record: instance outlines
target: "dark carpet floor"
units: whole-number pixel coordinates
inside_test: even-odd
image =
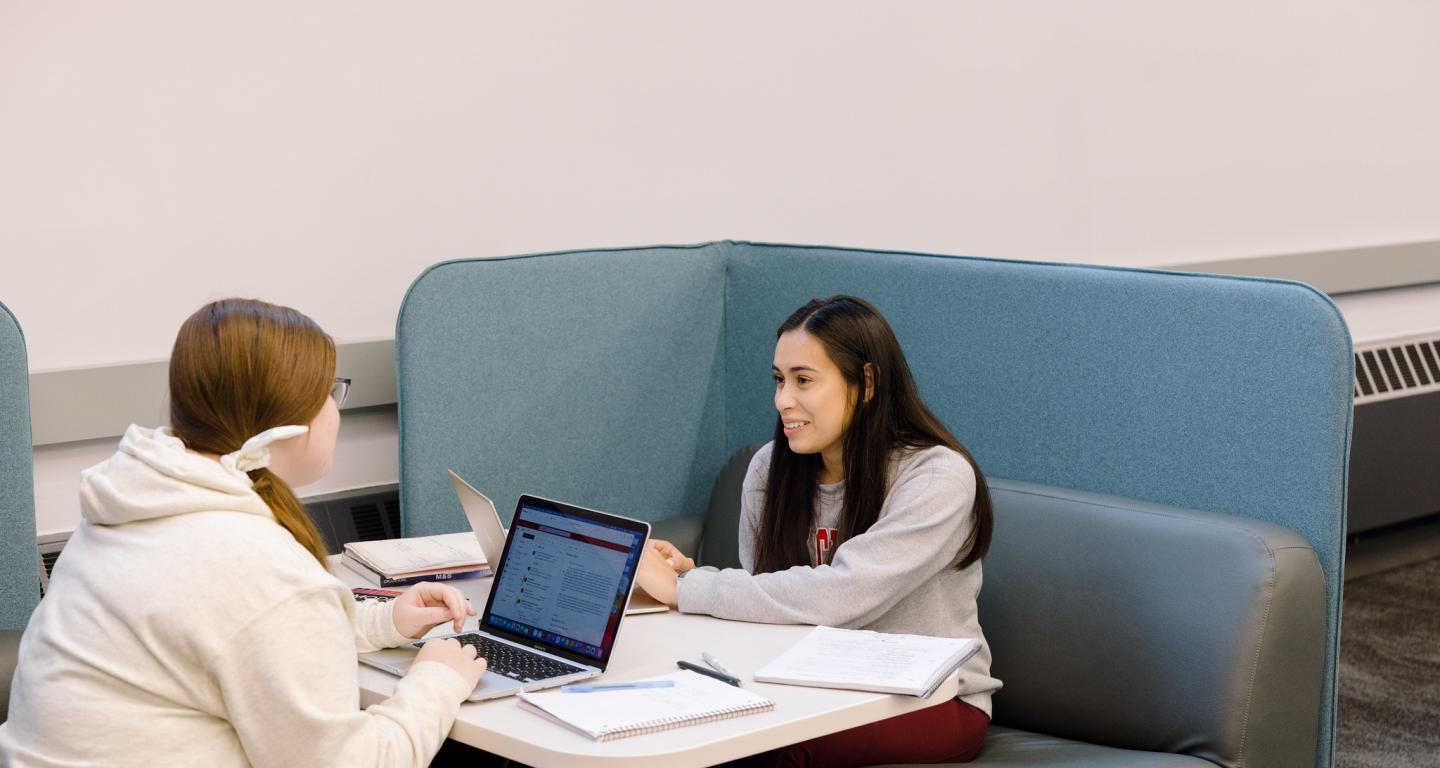
[[[1392,768],[1416,766],[1440,767],[1440,559],[1435,559],[1345,582],[1339,672],[1339,699],[1336,768]]]

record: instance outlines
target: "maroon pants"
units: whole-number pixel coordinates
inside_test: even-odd
[[[977,756],[984,742],[989,719],[982,711],[957,699],[945,703],[746,758],[731,764],[737,768],[852,768],[891,763],[919,763],[968,762]]]

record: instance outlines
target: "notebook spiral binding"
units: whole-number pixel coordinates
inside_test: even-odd
[[[647,721],[622,728],[603,732],[596,740],[602,742],[633,736],[645,735],[681,727],[718,721],[774,709],[774,701],[766,701],[728,708],[701,717],[669,717]]]

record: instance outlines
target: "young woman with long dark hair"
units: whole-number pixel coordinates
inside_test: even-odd
[[[981,563],[990,542],[992,519],[985,478],[966,449],[923,403],[894,332],[877,309],[857,296],[839,296],[808,302],[778,328],[773,365],[777,415],[773,440],[754,455],[744,481],[739,539],[742,569],[695,569],[692,561],[665,541],[655,542],[636,577],[646,591],[682,611],[755,622],[810,624],[978,639],[982,649],[961,667],[959,697],[949,702],[754,757],[746,765],[846,766],[967,761],[978,755],[988,726],[992,694],[1001,684],[989,674],[991,657],[978,621],[976,600],[981,586]]]
[[[421,583],[393,602],[356,604],[348,588],[328,572],[323,540],[291,489],[318,479],[330,468],[346,381],[335,379],[335,344],[311,319],[292,309],[252,300],[230,299],[211,303],[190,316],[178,333],[169,366],[170,426],[152,429],[131,425],[112,458],[82,473],[82,517],[22,638],[8,721],[0,729],[0,764],[7,766],[424,766],[430,762],[486,666],[473,649],[450,640],[427,643],[390,700],[360,709],[356,653],[401,645],[445,621],[460,625],[474,610],[452,586]]]

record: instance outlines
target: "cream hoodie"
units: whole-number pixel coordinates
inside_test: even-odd
[[[169,431],[131,426],[114,457],[82,473],[82,521],[53,572],[48,593],[32,617],[22,639],[7,723],[0,727],[0,766],[31,766],[425,766],[439,748],[469,690],[460,674],[439,663],[418,663],[398,685],[394,697],[362,711],[359,705],[356,654],[407,642],[395,629],[388,604],[355,604],[348,588],[325,570],[276,521],[245,475],[187,451]]]

